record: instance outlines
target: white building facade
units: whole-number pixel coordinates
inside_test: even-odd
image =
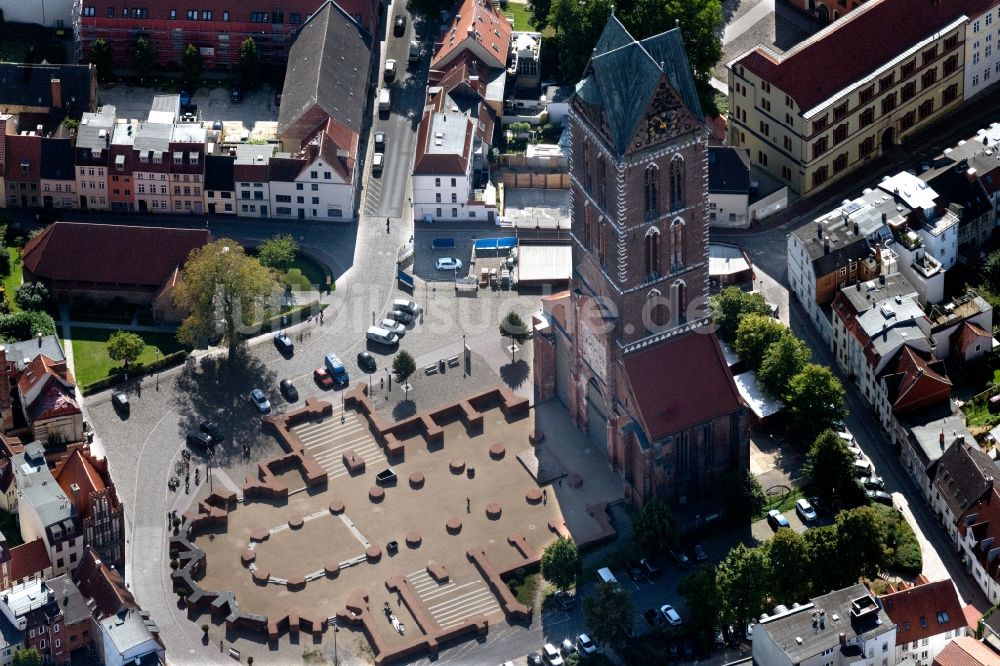
[[[969,99],[994,84],[1000,76],[1000,1],[981,14],[967,19],[965,25],[965,46],[964,99]]]

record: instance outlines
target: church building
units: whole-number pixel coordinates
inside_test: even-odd
[[[748,469],[748,418],[710,323],[708,260],[708,133],[679,28],[636,42],[612,14],[571,101],[569,118],[573,270],[568,291],[546,298],[535,331],[534,378],[537,402],[558,396],[576,422],[605,450],[609,463],[623,478],[627,498],[637,506],[659,497],[682,513],[705,515],[721,496],[718,483],[727,474]]]

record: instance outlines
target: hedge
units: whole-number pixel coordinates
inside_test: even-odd
[[[81,387],[82,395],[88,396],[112,387],[124,382],[126,374],[139,377],[158,371],[174,367],[183,363],[188,355],[188,351],[177,351],[150,362],[133,364],[126,369],[119,366],[112,369],[108,377],[92,382]]]

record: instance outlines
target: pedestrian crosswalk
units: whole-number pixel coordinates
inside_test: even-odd
[[[293,433],[298,436],[308,454],[313,458],[327,471],[329,480],[348,476],[348,472],[343,463],[342,457],[345,452],[352,451],[365,460],[367,469],[380,469],[387,465],[387,460],[371,434],[367,421],[353,411],[344,412],[344,423],[341,422],[340,406],[334,408],[334,414],[318,422],[309,422],[293,427]]]
[[[408,575],[407,579],[419,596],[424,606],[438,624],[444,629],[457,625],[473,615],[481,613],[487,615],[502,612],[498,602],[484,581],[480,579],[460,584],[453,581],[439,583],[429,575],[425,568]]]

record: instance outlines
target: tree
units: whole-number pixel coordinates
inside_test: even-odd
[[[770,309],[761,293],[748,293],[735,286],[731,286],[723,289],[717,294],[710,298],[710,306],[713,322],[717,328],[717,332],[720,338],[727,341],[733,341],[739,324],[743,317],[750,314],[770,315]]]
[[[616,584],[599,582],[595,594],[586,598],[583,605],[585,622],[591,631],[591,637],[598,643],[619,646],[623,645],[627,638],[627,632],[633,627],[634,606],[628,593]]]
[[[783,323],[769,316],[753,313],[742,317],[737,328],[734,344],[734,351],[755,371],[760,367],[764,354],[769,347],[785,335],[788,329]]]
[[[844,388],[828,367],[808,362],[799,373],[792,377],[782,398],[792,427],[808,441],[824,430],[846,417],[847,411],[844,405]]]
[[[175,303],[190,313],[178,329],[177,337],[183,343],[195,347],[221,331],[228,343],[230,359],[234,357],[241,341],[238,333],[245,326],[249,326],[258,321],[256,315],[263,314],[267,298],[278,291],[278,283],[274,275],[255,258],[247,256],[239,243],[229,238],[221,238],[191,252],[182,270],[182,278],[176,290]]]
[[[780,399],[792,378],[800,372],[811,357],[811,350],[787,328],[784,334],[766,349],[757,374],[757,382],[765,392],[772,397]]]
[[[242,84],[248,87],[254,87],[258,83],[259,77],[259,61],[256,43],[252,37],[247,37],[242,43],[240,48],[239,65],[239,76]]]
[[[996,294],[1000,294],[1000,249],[991,253],[987,258],[983,268],[984,279],[990,291]]]
[[[812,596],[817,596],[825,594],[833,590],[845,587],[849,584],[841,581],[842,574],[839,565],[840,561],[838,551],[840,545],[838,541],[838,530],[834,524],[809,528],[803,535],[808,557],[811,564],[809,578]]]
[[[416,370],[416,364],[414,359],[410,353],[405,350],[401,350],[393,360],[392,369],[393,374],[398,384],[404,387],[404,400],[408,395],[408,386],[406,383],[408,379]]]
[[[290,234],[278,234],[262,242],[258,249],[257,257],[262,265],[284,273],[294,262],[298,248],[298,244]]]
[[[556,41],[559,60],[560,73],[564,81],[574,83],[579,80],[592,54],[593,49],[606,23],[611,11],[611,0],[553,0],[547,24],[557,29]]]
[[[573,586],[581,569],[582,559],[575,543],[569,537],[560,537],[548,545],[543,552],[541,562],[541,572],[544,578],[557,586],[560,590],[564,591]]]
[[[723,615],[726,620],[744,626],[763,612],[768,594],[768,583],[770,568],[766,546],[750,548],[741,543],[733,548],[717,568],[717,583],[723,602]]]
[[[768,543],[768,553],[770,565],[770,586],[771,595],[775,602],[790,606],[795,602],[803,602],[808,598],[810,585],[810,556],[806,541],[800,533],[790,529],[783,529],[777,531]]]
[[[124,366],[127,367],[133,363],[141,354],[145,347],[145,342],[138,334],[127,331],[117,331],[110,336],[105,346],[110,358],[116,361],[122,361]]]
[[[804,474],[809,478],[819,500],[827,506],[856,505],[860,488],[854,477],[854,455],[840,436],[832,430],[826,430],[818,436],[808,451],[803,469]]]
[[[717,573],[714,566],[707,564],[682,579],[678,587],[678,592],[685,598],[689,616],[687,621],[696,633],[703,637],[710,637],[710,633],[718,626],[722,611],[722,598],[717,583]]]
[[[838,513],[836,518],[837,538],[840,555],[839,565],[844,569],[845,586],[855,582],[861,577],[874,578],[888,566],[890,552],[886,545],[885,533],[882,522],[874,509],[868,505]]]
[[[44,310],[50,303],[50,293],[44,284],[40,282],[24,282],[15,289],[14,300],[15,304],[22,310]]]
[[[511,341],[512,364],[514,362],[515,346],[523,343],[530,338],[530,332],[527,326],[516,312],[510,311],[501,323],[499,329],[501,337]]]
[[[91,44],[88,61],[95,66],[96,75],[99,82],[104,83],[111,77],[113,69],[113,58],[111,50],[106,40],[102,38],[98,38]]]
[[[766,504],[766,498],[760,484],[749,470],[741,472],[732,472],[722,484],[724,506],[727,516],[736,523],[745,524],[762,512]]]
[[[137,40],[136,45],[132,58],[132,66],[141,81],[145,80],[151,72],[155,61],[155,53],[151,45],[145,37],[141,37]]]
[[[657,499],[646,503],[633,519],[633,530],[635,540],[648,552],[654,555],[661,555],[666,553],[674,544],[676,536],[676,525],[669,507],[662,501]]]
[[[0,339],[10,343],[34,338],[40,335],[54,335],[56,331],[54,320],[48,313],[41,311],[24,311],[15,313],[0,315]]]
[[[41,666],[43,662],[41,655],[35,648],[30,648],[28,649],[18,649],[14,654],[12,662],[12,666]]]
[[[551,10],[552,0],[529,0],[529,8],[534,26],[535,30],[541,32],[547,27],[549,15]]]
[[[181,65],[184,74],[185,80],[191,83],[196,82],[203,72],[204,65],[200,50],[192,44],[188,44],[186,49],[182,56]]]

